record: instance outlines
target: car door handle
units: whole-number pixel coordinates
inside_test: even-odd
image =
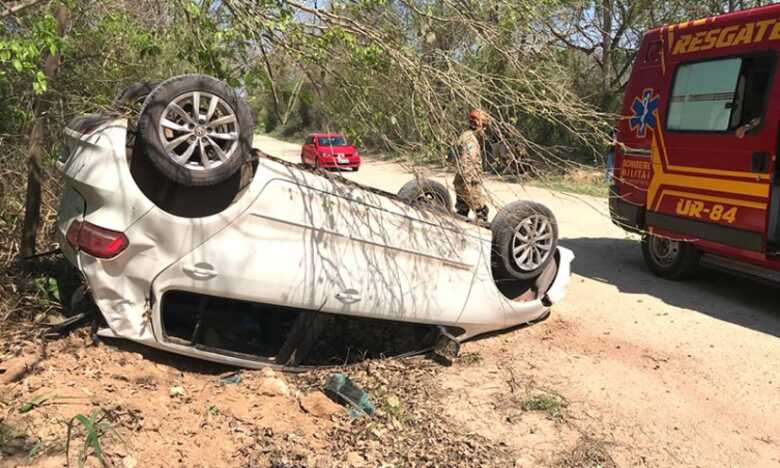
[[[209,265],[205,265],[200,263],[195,265],[186,265],[181,268],[184,272],[197,279],[209,279],[217,276],[216,271]]]
[[[361,297],[358,291],[354,289],[349,289],[342,292],[337,293],[335,296],[338,300],[346,304],[352,304],[357,302],[361,300]]]

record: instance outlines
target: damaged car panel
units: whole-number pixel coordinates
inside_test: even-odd
[[[407,203],[393,195],[335,178],[255,152],[245,165],[240,188],[227,206],[199,216],[185,216],[165,205],[165,196],[151,195],[149,181],[138,179],[145,155],[137,143],[128,147],[128,121],[117,117],[85,132],[67,128],[69,156],[63,161],[64,183],[58,222],[60,242],[67,258],[81,270],[107,325],[99,334],[128,339],[158,348],[223,363],[250,367],[299,365],[322,328],[323,317],[343,317],[425,326],[411,334],[422,337],[432,330],[441,330],[458,341],[538,319],[565,294],[573,253],[558,246],[544,270],[531,281],[499,276],[492,231],[437,211]],[[108,246],[121,250],[105,259],[86,248],[86,225]],[[210,191],[218,188],[202,188],[202,199],[176,200],[207,204]]]

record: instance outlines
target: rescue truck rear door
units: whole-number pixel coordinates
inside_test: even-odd
[[[651,228],[758,252],[765,250],[769,220],[771,179],[774,156],[777,150],[778,118],[777,112],[776,53],[771,51],[702,59],[690,57],[675,64],[665,94],[664,109],[652,156],[653,172],[647,199],[647,223]]]
[[[776,151],[773,159],[771,163],[771,195],[770,210],[768,214],[768,231],[767,235],[770,252],[776,253],[780,253],[780,160],[777,159],[780,157],[780,124],[778,124],[778,140],[776,144]]]

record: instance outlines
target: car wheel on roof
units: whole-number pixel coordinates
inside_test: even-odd
[[[403,201],[413,206],[419,206],[430,207],[438,211],[450,212],[452,204],[449,192],[445,186],[435,181],[427,179],[415,179],[406,183],[398,192],[398,197]]]
[[[521,200],[510,203],[503,207],[498,213],[491,224],[494,245],[500,258],[497,266],[503,272],[521,280],[534,278],[541,274],[553,259],[557,247],[558,237],[557,221],[551,211],[543,205],[538,203]]]
[[[230,178],[250,158],[254,124],[249,107],[235,92],[223,82],[204,75],[184,75],[169,79],[159,84],[146,99],[139,120],[140,137],[152,162],[165,176],[178,183],[191,186],[207,186],[216,184]]]
[[[131,112],[136,113],[140,112],[146,99],[151,93],[162,81],[146,81],[133,83],[122,91],[115,99],[113,103],[114,108],[120,112]]]

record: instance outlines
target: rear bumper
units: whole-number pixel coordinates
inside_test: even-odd
[[[550,288],[542,299],[542,304],[548,307],[561,301],[566,294],[570,282],[571,270],[571,264],[575,257],[572,251],[563,247],[558,247],[559,259],[558,270],[554,281]]]
[[[630,232],[639,233],[644,229],[645,223],[645,207],[636,205],[625,201],[620,197],[618,188],[614,185],[609,189],[609,210],[611,219],[614,224]]]

